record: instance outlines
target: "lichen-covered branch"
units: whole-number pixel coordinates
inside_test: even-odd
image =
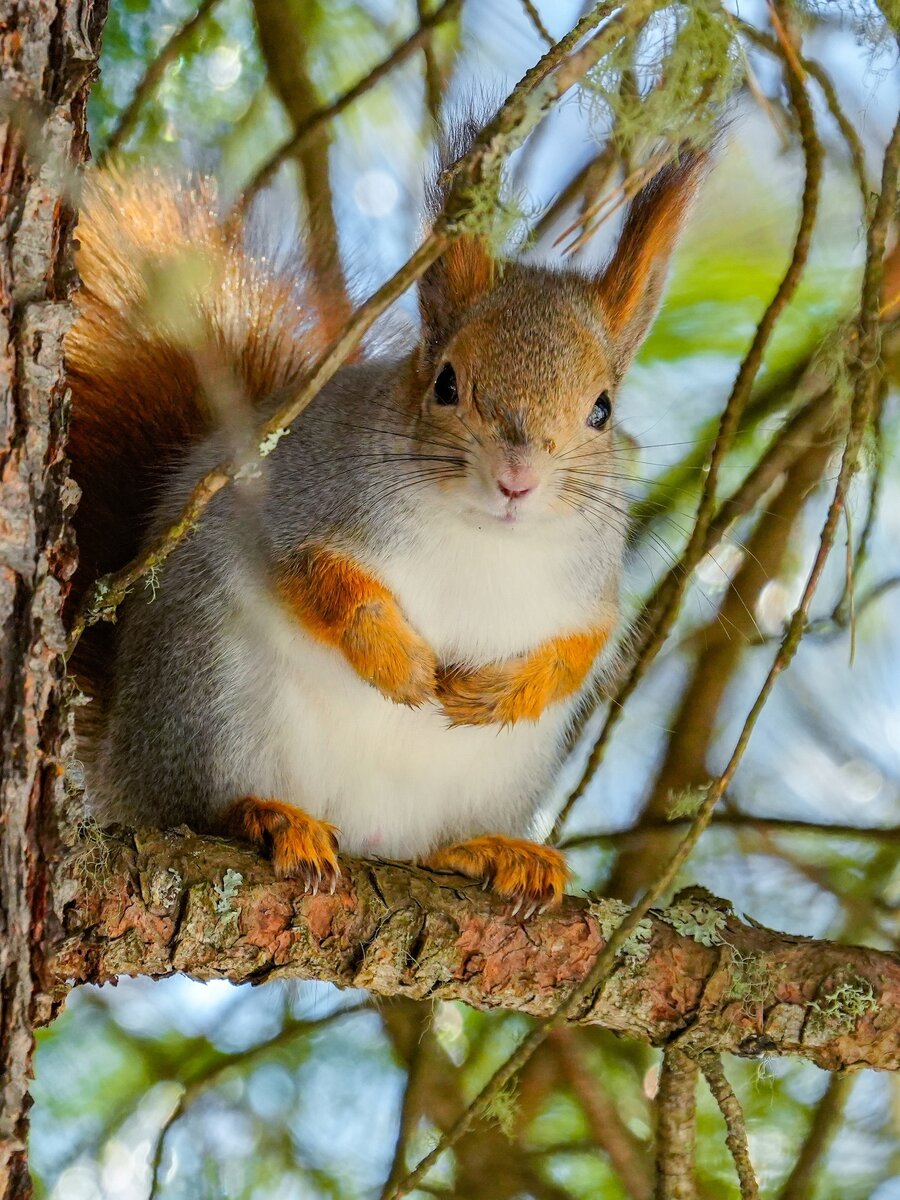
[[[626,908],[617,901],[567,898],[560,909],[524,923],[471,882],[401,864],[344,860],[344,880],[335,895],[306,896],[296,882],[275,880],[268,863],[247,848],[183,831],[146,831],[108,843],[78,867],[79,890],[61,914],[67,934],[49,961],[50,982],[60,1000],[72,985],[137,974],[161,977],[182,971],[196,978],[259,982],[275,978],[312,978],[418,1000],[462,1000],[481,1009],[506,1008],[542,1018],[552,1015],[587,977]],[[618,957],[601,994],[585,998],[575,1018],[658,1045],[677,1035],[686,1053],[709,1049],[746,1056],[797,1054],[831,1071],[864,1066],[900,1070],[900,955],[789,936],[746,924],[712,898],[693,891],[647,916]]]

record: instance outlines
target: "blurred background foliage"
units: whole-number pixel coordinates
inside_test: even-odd
[[[40,1195],[57,1200],[158,1196],[170,1200],[292,1200],[378,1197],[392,1170],[419,1158],[515,1043],[528,1022],[513,1014],[479,1014],[455,1005],[380,1004],[318,984],[240,987],[137,980],[73,995],[62,1018],[40,1035],[31,1156]],[[590,214],[662,137],[708,129],[714,111],[728,102],[729,133],[679,253],[662,313],[624,389],[622,482],[636,521],[626,587],[634,610],[676,558],[690,528],[718,415],[760,317],[788,263],[803,165],[778,57],[739,30],[738,20],[771,37],[771,11],[758,0],[717,5],[696,0],[668,12],[547,120],[509,165],[507,187],[523,215],[523,252],[544,259],[597,263],[608,253],[617,215],[592,230]],[[900,871],[900,486],[896,390],[887,386],[852,498],[855,616],[850,622],[843,545],[832,556],[800,654],[772,697],[720,814],[685,872],[760,921],[790,932],[897,948]],[[837,419],[820,421],[816,434],[698,568],[671,639],[629,705],[602,768],[566,825],[580,889],[632,898],[646,883],[672,833],[664,827],[673,799],[691,798],[722,766],[804,582],[835,476],[841,434]],[[125,162],[213,172],[229,205],[307,118],[349,89],[436,9],[428,0],[206,0],[113,0],[90,115],[95,158],[112,142]],[[360,299],[406,259],[421,233],[422,187],[436,108],[501,98],[554,37],[569,29],[582,9],[570,0],[466,0],[431,39],[284,162],[255,199],[252,219],[274,254],[295,246],[310,223],[309,269],[343,294],[329,267],[336,241],[348,300]],[[595,1029],[554,1034],[494,1111],[414,1194],[473,1200],[640,1200],[652,1194],[652,1103],[660,1055]],[[900,1199],[900,1090],[897,1079],[868,1072],[837,1080],[798,1060],[727,1063],[746,1112],[751,1146],[764,1194],[791,1200]],[[854,310],[864,249],[861,221],[872,183],[859,181],[845,138],[817,82],[808,80],[825,153],[825,177],[809,266],[771,344],[721,481],[722,496],[733,492],[793,415],[822,391]],[[874,181],[899,98],[896,41],[875,4],[822,2],[796,9],[805,54],[821,64],[860,147],[857,162]],[[701,1088],[697,1152],[702,1197],[737,1195],[719,1113]],[[373,340],[402,335],[415,316],[408,297]],[[599,717],[589,727],[548,814],[576,778]],[[887,376],[900,379],[898,331],[886,324]]]

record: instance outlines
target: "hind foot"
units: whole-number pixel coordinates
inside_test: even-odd
[[[481,881],[486,888],[511,901],[513,916],[521,912],[526,919],[536,911],[543,911],[556,905],[562,897],[569,872],[564,856],[554,848],[528,841],[496,835],[488,835],[442,848],[427,858],[422,865],[430,868],[453,871]]]
[[[248,796],[232,802],[223,816],[224,829],[230,834],[269,848],[276,875],[282,879],[297,879],[303,883],[306,891],[317,895],[320,888],[333,894],[341,875],[337,859],[338,831],[333,825],[310,816],[306,812],[283,802]]]

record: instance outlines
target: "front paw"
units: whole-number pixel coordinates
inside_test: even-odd
[[[547,702],[546,689],[539,687],[520,670],[518,662],[480,667],[471,669],[458,666],[445,667],[439,671],[436,683],[436,695],[441,707],[453,726],[470,725],[478,726],[491,724],[510,725],[522,720],[538,720]]]
[[[435,696],[437,660],[429,645],[386,605],[372,604],[359,610],[345,633],[343,643],[344,653],[359,675],[393,702],[410,707],[418,707]]]

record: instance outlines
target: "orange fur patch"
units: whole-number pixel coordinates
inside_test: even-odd
[[[581,687],[598,654],[608,639],[610,629],[605,628],[551,640],[528,655],[474,669],[450,667],[438,674],[437,695],[444,711],[454,725],[513,724],[522,720],[537,720],[547,707],[572,695]]]
[[[450,300],[454,307],[460,310],[470,307],[479,301],[493,285],[495,264],[489,253],[484,237],[464,236],[455,242],[446,252],[441,262],[445,271]]]
[[[409,625],[389,590],[348,557],[322,547],[309,547],[294,558],[279,574],[277,582],[278,593],[294,615],[319,640],[340,650],[360,676],[395,702],[415,707],[434,695],[436,659],[429,646]]]
[[[307,890],[316,892],[321,888],[333,892],[340,877],[340,870],[337,859],[338,831],[333,825],[310,816],[302,810],[282,802],[247,796],[233,802],[226,810],[221,821],[224,832],[263,845],[270,845],[275,874],[280,878],[295,878],[304,881]]]
[[[562,897],[569,872],[564,856],[554,848],[524,840],[508,838],[498,835],[488,835],[442,848],[429,857],[423,865],[430,868],[453,871],[483,881],[497,894],[515,903],[515,912],[523,907],[526,917],[535,910],[555,906]]]

